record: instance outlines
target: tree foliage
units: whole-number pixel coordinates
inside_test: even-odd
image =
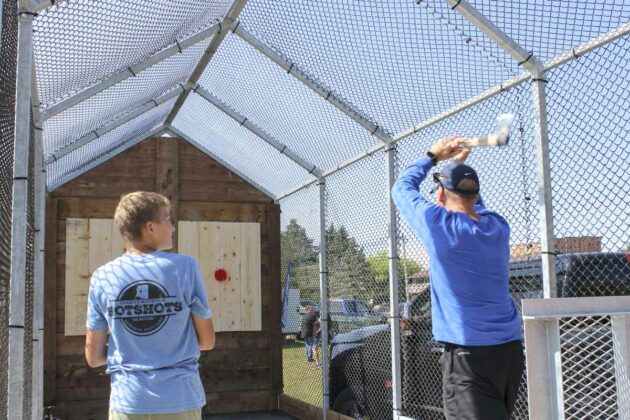
[[[366,256],[363,248],[354,237],[350,236],[344,226],[337,227],[332,225],[326,229],[327,247],[329,296],[333,298],[351,298],[378,304],[389,301],[389,260],[387,250],[374,255]],[[291,288],[299,288],[301,299],[307,299],[319,302],[319,275],[318,248],[307,234],[306,229],[293,218],[281,234],[281,253],[283,274],[285,278],[289,264],[291,262]],[[412,260],[400,260],[399,269],[399,278],[404,279],[405,269],[408,275],[421,271],[419,264]]]

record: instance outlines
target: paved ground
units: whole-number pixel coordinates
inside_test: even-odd
[[[257,420],[296,420],[296,418],[280,411],[274,411],[272,412],[257,412],[234,414],[228,414],[208,416],[204,416],[203,420],[250,420],[248,419]]]

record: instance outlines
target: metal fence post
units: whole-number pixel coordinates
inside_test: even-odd
[[[387,172],[387,194],[386,198],[388,203],[389,223],[388,239],[389,243],[388,251],[389,255],[389,278],[391,342],[392,382],[393,402],[393,418],[396,420],[401,415],[402,407],[402,380],[400,326],[399,308],[398,256],[397,245],[397,225],[396,210],[390,193],[395,181],[395,153],[396,149],[395,145],[390,143],[385,148]]]
[[[545,85],[547,83],[545,69],[539,62],[532,74],[532,86],[536,117],[536,132],[539,173],[539,196],[541,224],[541,251],[543,275],[544,298],[557,298],[557,283],[555,267],[555,241],[553,224],[551,178],[550,160]]]
[[[558,375],[557,367],[561,367],[560,350],[559,323],[558,319],[528,319],[524,314],[524,323],[525,337],[528,348],[537,349],[547,349],[547,351],[528,351],[526,359],[529,415],[531,419],[560,420],[564,419],[562,387],[562,374]]]
[[[325,177],[318,178],[319,196],[319,212],[320,234],[319,257],[320,279],[320,308],[321,330],[321,344],[322,352],[321,356],[322,370],[323,408],[323,419],[326,420],[327,416],[327,411],[330,407],[329,372],[329,337],[328,333],[329,329],[328,304],[328,276],[327,253],[326,226],[326,198]]]
[[[32,107],[35,137],[34,142],[34,163],[35,167],[34,174],[34,219],[35,241],[33,300],[33,354],[32,387],[33,391],[32,404],[32,419],[39,419],[43,418],[43,336],[44,324],[43,320],[44,314],[44,269],[45,247],[44,235],[46,190],[46,171],[44,163],[41,117],[39,111],[39,103],[35,73],[35,66],[33,66],[32,75]]]
[[[31,127],[31,96],[33,45],[32,31],[33,27],[33,14],[24,9],[21,1],[18,16],[18,49],[16,95],[16,105],[13,186],[11,261],[10,300],[9,306],[8,391],[7,411],[12,418],[22,418],[24,397],[24,339],[26,276],[28,183],[29,169],[29,147]]]

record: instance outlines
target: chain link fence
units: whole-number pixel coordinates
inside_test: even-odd
[[[630,220],[628,216],[630,196],[626,180],[630,161],[628,146],[630,101],[627,94],[630,71],[628,52],[630,40],[626,37],[605,45],[601,48],[549,72],[548,103],[551,173],[555,234],[560,238],[556,244],[556,251],[562,254],[581,252],[605,252],[610,256],[597,259],[576,259],[569,261],[559,284],[560,296],[601,296],[630,294],[630,283],[623,273],[627,273],[627,261],[623,255],[611,256],[610,253],[628,253],[630,249]]]
[[[14,173],[17,146],[16,127],[21,116],[16,115],[17,100],[18,26],[18,1],[2,1],[2,12],[0,60],[3,64],[0,70],[0,326],[0,418],[17,418],[15,413],[8,411],[9,399],[16,392],[22,396],[22,419],[32,419],[34,394],[33,380],[34,336],[34,270],[36,225],[35,190],[35,128],[32,111],[29,116],[27,134],[28,151],[26,179],[27,183],[26,196],[14,197],[14,192],[22,190],[14,184],[25,181]],[[23,292],[23,296],[12,291],[11,276],[13,272],[24,270],[24,284],[19,286]],[[23,329],[23,342],[10,344],[10,330]],[[17,243],[13,235],[14,226],[24,226],[25,232],[16,232],[25,238],[24,244]],[[12,351],[23,353],[18,356],[12,355],[23,364],[16,370],[9,364]],[[15,201],[25,200],[25,214],[14,213]],[[11,310],[23,304],[23,318],[18,314],[12,314]],[[18,320],[23,319],[23,325],[12,325],[12,319]],[[15,218],[24,218],[26,223],[14,223]],[[9,386],[9,376],[17,373],[22,377],[12,377]],[[19,305],[12,304],[14,298]]]
[[[533,245],[539,241],[540,234],[537,219],[535,139],[531,93],[528,85],[524,84],[506,92],[488,99],[397,144],[397,174],[420,157],[418,150],[428,150],[437,139],[448,137],[454,133],[468,137],[495,130],[495,116],[507,111],[512,112],[515,116],[509,147],[502,149],[493,148],[474,150],[467,161],[479,173],[483,200],[488,208],[501,214],[509,221],[511,229],[511,290],[516,302],[520,303],[521,298],[542,297],[542,276],[535,277],[521,268],[534,265],[537,255]],[[399,261],[411,260],[420,262],[421,269],[402,278],[404,295],[401,295],[403,324],[402,336],[403,376],[403,406],[405,415],[415,418],[442,418],[442,375],[439,360],[442,348],[441,344],[433,342],[431,328],[431,300],[429,282],[429,261],[424,247],[410,227],[399,218]],[[527,418],[527,395],[524,387],[520,394],[514,418]],[[421,184],[421,193],[435,203],[435,186],[430,180]],[[434,171],[439,171],[445,164],[440,164]],[[523,378],[523,388],[526,382]]]
[[[615,366],[612,327],[610,317],[605,316],[597,317],[582,317],[564,318],[560,320],[560,345],[561,361],[563,372],[563,395],[566,418],[620,418],[618,408],[616,395]]]
[[[337,411],[356,412],[361,406],[370,412],[372,418],[379,419],[388,418],[392,413],[391,337],[389,309],[389,277],[388,216],[387,207],[380,204],[386,202],[388,194],[386,175],[385,156],[380,151],[343,170],[326,178],[326,217],[328,276],[329,322],[331,340],[330,379],[331,407]],[[353,406],[353,401],[357,401],[359,406]]]
[[[282,316],[283,332],[286,338],[283,347],[283,381],[285,394],[320,407],[323,401],[323,388],[321,362],[321,337],[315,337],[316,322],[320,312],[320,274],[318,253],[320,240],[319,215],[319,191],[315,184],[284,200],[282,204],[281,223],[281,260],[283,300],[283,311]]]

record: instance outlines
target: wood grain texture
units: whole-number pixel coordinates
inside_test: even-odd
[[[65,283],[59,283],[64,285],[64,300],[58,303],[58,307],[64,308],[64,333],[69,336],[85,334],[87,299],[90,279],[95,270],[120,256],[124,253],[124,244],[113,219],[93,219],[71,218],[66,221],[66,243]],[[84,229],[87,224],[87,242],[82,238],[85,234]],[[84,246],[88,247],[84,249],[78,249]]]
[[[196,221],[236,222],[248,222],[267,223],[267,205],[258,203],[211,202],[195,201],[180,201],[179,212],[179,220]]]
[[[241,264],[240,268],[241,294],[241,299],[240,303],[241,311],[241,331],[258,331],[262,330],[261,317],[261,259],[260,236],[260,224],[256,223],[240,223],[240,252]]]
[[[156,141],[156,160],[155,191],[169,199],[171,206],[171,215],[174,225],[177,226],[177,220],[179,212],[179,167],[178,144],[177,139],[171,138],[158,138]],[[172,252],[177,252],[178,238],[174,235]]]
[[[213,310],[213,318],[216,331],[260,331],[262,327],[261,307],[262,303],[261,284],[261,245],[260,224],[256,223],[189,222],[180,222],[178,228],[182,252],[198,259],[208,295],[208,300]],[[224,270],[227,274],[226,281],[220,281],[215,278],[216,270]]]
[[[266,225],[268,245],[267,252],[269,290],[268,323],[263,320],[263,324],[269,328],[270,345],[269,349],[270,363],[275,368],[270,370],[272,389],[275,395],[282,393],[283,387],[283,377],[282,348],[283,338],[282,333],[281,314],[282,302],[280,277],[281,279],[280,256],[280,205],[269,205],[268,213],[270,222]]]
[[[199,246],[200,252],[199,259],[200,267],[204,281],[209,303],[213,311],[213,323],[216,332],[221,332],[225,313],[223,306],[224,302],[221,296],[221,288],[219,284],[215,279],[214,273],[218,266],[222,264],[223,253],[217,253],[217,251],[222,245],[223,239],[218,228],[220,224],[209,222],[202,222],[198,224]]]
[[[66,241],[65,286],[65,301],[64,331],[66,335],[78,335],[85,334],[85,326],[87,302],[87,296],[89,288],[90,275],[89,266],[89,223],[87,219],[68,219],[66,222]]]
[[[45,226],[45,265],[44,306],[44,405],[51,405],[56,399],[56,387],[55,383],[56,371],[56,359],[57,339],[56,328],[57,266],[57,209],[58,201],[55,199],[48,199],[46,203]]]
[[[220,228],[222,232],[223,240],[219,248],[213,250],[213,254],[218,257],[216,268],[227,270],[227,280],[219,283],[221,290],[222,307],[224,314],[221,319],[221,331],[236,331],[241,330],[241,321],[242,317],[241,304],[241,274],[240,270],[243,263],[240,254],[240,225],[232,223],[221,223]]]

